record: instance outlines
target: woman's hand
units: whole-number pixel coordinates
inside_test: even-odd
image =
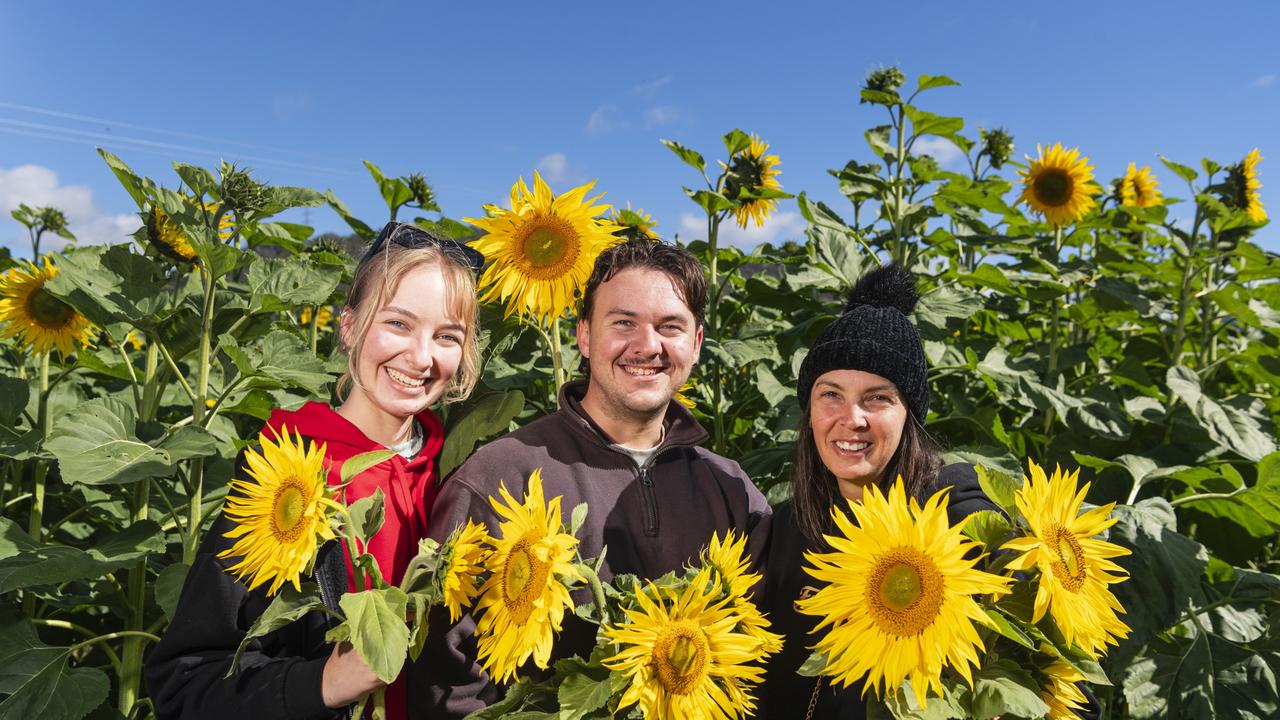
[[[324,667],[322,678],[322,697],[326,706],[331,709],[343,708],[361,699],[373,691],[385,685],[359,655],[349,642],[342,642],[335,646]]]

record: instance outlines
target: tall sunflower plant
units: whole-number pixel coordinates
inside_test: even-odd
[[[265,431],[258,436],[258,449],[245,449],[246,478],[233,479],[224,512],[234,525],[225,535],[233,544],[219,555],[236,561],[227,569],[251,590],[262,586],[273,601],[247,632],[227,673],[235,672],[244,649],[254,640],[316,610],[334,618],[326,637],[332,642],[349,642],[380,679],[389,684],[398,677],[407,659],[416,659],[424,648],[430,608],[443,607],[454,622],[476,597],[491,541],[484,526],[469,522],[453,531],[443,544],[424,538],[398,583],[392,583],[366,547],[383,525],[384,497],[380,491],[349,504],[341,502],[342,488],[329,486],[325,446],[291,434],[287,429],[277,437]],[[325,589],[309,579],[327,543],[350,560],[355,586],[362,589],[327,598]],[[384,450],[360,454],[345,460],[339,470],[343,484],[394,453]],[[380,689],[368,698],[374,718],[385,718],[385,691]],[[354,715],[362,716],[363,704]]]
[[[1090,484],[1079,485],[1079,473],[1056,468],[1051,475],[1031,460],[1021,483],[997,471],[979,469],[981,485],[1002,511],[982,511],[953,526],[947,520],[948,492],[940,491],[922,503],[906,495],[901,479],[886,492],[869,487],[861,502],[833,510],[836,532],[826,537],[827,551],[806,553],[805,571],[823,587],[797,604],[801,612],[816,617],[813,654],[800,673],[819,676],[818,683],[860,689],[874,707],[896,718],[1040,717],[1069,718],[1088,704],[1084,683],[1111,685],[1098,662],[1130,632],[1112,587],[1128,576],[1113,560],[1130,552],[1104,539],[1115,503],[1087,509],[1082,506]]]
[[[603,585],[592,579],[594,601],[574,608],[576,616],[597,626],[596,643],[588,657],[575,656],[556,662],[542,680],[521,679],[509,690],[505,700],[470,715],[473,720],[505,717],[514,712],[590,718],[631,718],[635,720],[672,720],[695,717],[735,720],[751,717],[756,707],[755,687],[762,681],[766,659],[781,649],[782,637],[770,631],[770,623],[752,601],[751,589],[761,577],[748,571],[745,536],[731,534],[713,535],[695,563],[681,571],[644,581],[630,575],[617,576]]]

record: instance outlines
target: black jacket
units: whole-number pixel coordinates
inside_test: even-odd
[[[501,482],[516,499],[523,497],[530,472],[539,467],[547,500],[560,495],[565,522],[575,505],[585,502],[589,508],[585,524],[577,533],[583,558],[598,556],[605,545],[609,549],[599,575],[605,583],[622,572],[653,579],[693,561],[714,533],[732,530],[748,536],[748,550],[758,559],[767,541],[770,507],[737,463],[698,446],[709,436],[684,406],[670,402],[664,422],[664,441],[642,469],[628,455],[610,446],[611,442],[580,406],[587,383],[577,380],[562,387],[559,410],[482,447],[443,483],[430,517],[430,535],[441,540],[468,518],[484,523],[496,535],[500,521],[488,498],[498,496]],[[459,718],[498,699],[500,692],[476,661],[475,620],[468,614],[452,627],[446,614],[435,608],[424,653],[408,670],[410,716],[424,719]],[[575,654],[588,655],[595,641],[596,627],[568,613],[552,654],[553,660]],[[573,594],[576,603],[591,601],[585,588]]]
[[[810,654],[814,638],[810,633],[818,621],[817,617],[800,614],[794,605],[807,587],[814,591],[822,585],[803,571],[803,553],[811,548],[795,521],[791,500],[776,507],[774,512],[761,607],[768,615],[774,631],[784,635],[785,643],[782,651],[767,663],[765,679],[758,693],[760,709],[756,718],[783,720],[804,718],[818,678],[799,676],[797,671]],[[948,521],[953,524],[978,511],[999,509],[983,493],[978,483],[976,473],[971,465],[956,464],[944,467],[940,472],[938,487],[951,487],[948,509]],[[813,716],[814,720],[864,720],[866,712],[860,683],[856,683],[847,689],[837,690],[824,681]]]

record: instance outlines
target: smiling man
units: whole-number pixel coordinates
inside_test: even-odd
[[[560,391],[559,410],[483,447],[444,482],[431,515],[430,534],[440,540],[469,518],[484,523],[495,533],[500,522],[491,505],[501,482],[520,499],[531,471],[541,468],[546,498],[561,496],[565,515],[580,502],[589,504],[588,518],[578,533],[582,557],[594,557],[609,547],[600,575],[606,582],[620,572],[653,579],[693,561],[715,532],[748,534],[751,556],[759,558],[768,534],[769,505],[736,462],[699,447],[709,436],[687,409],[673,399],[697,361],[702,342],[707,286],[702,267],[690,253],[673,245],[641,239],[624,242],[602,253],[586,286],[577,332],[586,378],[567,383]],[[501,692],[476,662],[475,621],[468,615],[451,627],[444,613],[433,614],[427,648],[411,672],[411,711],[419,718],[459,718],[500,698]],[[594,643],[595,626],[567,615],[552,660],[578,653],[586,657]],[[574,598],[579,603],[591,601],[585,589]]]

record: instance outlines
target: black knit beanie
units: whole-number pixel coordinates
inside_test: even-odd
[[[802,363],[799,375],[799,400],[802,408],[807,408],[813,383],[823,374],[832,370],[848,369],[869,372],[891,380],[897,387],[915,418],[923,423],[930,403],[926,362],[918,329],[908,317],[919,300],[912,274],[895,263],[877,269],[863,276],[851,291],[844,312],[821,333]]]

